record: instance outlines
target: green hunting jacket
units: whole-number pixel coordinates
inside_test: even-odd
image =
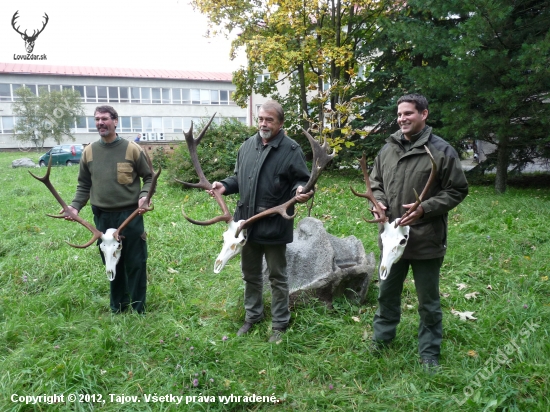
[[[386,214],[391,222],[400,217],[407,211],[402,205],[416,202],[413,187],[420,195],[426,184],[431,171],[431,162],[424,146],[428,147],[434,158],[437,168],[437,178],[421,204],[424,210],[424,216],[410,225],[410,236],[403,255],[403,259],[430,259],[445,256],[447,246],[448,212],[459,204],[468,195],[468,184],[462,168],[459,156],[453,147],[441,138],[432,133],[432,127],[425,127],[420,136],[407,151],[401,142],[403,135],[401,131],[392,134],[375,159],[374,167],[370,177],[373,193],[377,200],[387,207]]]
[[[221,181],[225,188],[225,196],[239,192],[240,196],[234,216],[234,221],[245,220],[266,209],[283,204],[294,196],[298,186],[305,186],[309,179],[310,173],[306,164],[304,155],[298,143],[286,136],[283,129],[264,146],[258,133],[246,140],[239,149],[233,175]],[[247,240],[263,244],[284,244],[293,242],[293,220],[288,220],[277,214],[262,219],[254,223],[247,231]],[[294,212],[294,208],[292,207],[286,212],[291,216]]]

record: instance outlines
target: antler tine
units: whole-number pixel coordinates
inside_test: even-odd
[[[104,234],[96,228],[90,223],[70,211],[66,203],[57,192],[50,180],[50,175],[52,159],[50,155],[47,172],[44,177],[40,178],[29,171],[30,174],[36,179],[44,183],[56,199],[63,209],[63,213],[56,215],[47,214],[47,216],[54,218],[62,218],[69,217],[73,220],[79,223],[91,231],[93,235],[90,241],[83,245],[76,245],[66,242],[71,246],[78,248],[86,248],[92,244]]]
[[[321,173],[330,161],[334,158],[336,154],[334,150],[330,155],[327,151],[329,146],[325,137],[322,145],[305,130],[301,129],[308,139],[312,148],[313,155],[312,170],[309,180],[303,188],[301,193],[311,193]],[[279,206],[273,207],[253,216],[242,223],[236,231],[235,237],[238,237],[241,231],[247,228],[253,223],[269,215],[276,213],[280,214],[282,217],[289,220],[294,218],[297,214],[288,215],[287,210],[297,202],[296,197],[294,197]]]
[[[197,138],[193,138],[193,122],[188,132],[184,132],[185,139],[187,144],[191,160],[191,161],[199,178],[199,183],[190,183],[174,179],[186,187],[199,188],[206,190],[212,190],[212,185],[205,176],[200,163],[197,151],[197,146],[205,135],[216,114],[215,112],[199,134]],[[231,221],[232,216],[223,198],[218,192],[214,191],[213,194],[216,201],[222,210],[223,214],[207,221],[199,221],[192,219],[186,215],[182,206],[182,215],[191,223],[204,226],[213,224],[222,221],[227,222]]]
[[[152,162],[146,150],[144,152],[147,162],[152,174],[152,179],[150,187],[147,195],[145,199],[145,207],[141,208],[138,207],[118,228],[113,234],[113,236],[118,242],[120,234],[123,230],[136,216],[140,214],[141,210],[150,211],[154,210],[154,205],[149,206],[151,198],[155,194],[156,190],[157,182],[158,178],[161,173],[162,169],[159,165],[159,171],[155,173],[153,167]]]
[[[427,146],[423,146],[430,158],[432,165],[430,175],[426,184],[419,197],[415,189],[413,188],[415,194],[416,200],[412,207],[407,210],[407,212],[400,218],[402,219],[409,215],[417,209],[427,194],[432,185],[435,180],[437,172],[437,166],[433,157],[433,156]],[[398,221],[396,221],[395,228],[398,224]]]
[[[379,218],[372,220],[368,220],[365,218],[363,218],[366,222],[371,223],[383,223],[389,219],[386,217],[383,218],[379,216],[385,216],[385,214],[382,210],[377,200],[374,196],[371,188],[369,176],[367,171],[366,160],[366,156],[364,152],[362,157],[360,160],[361,169],[362,169],[367,190],[364,194],[356,192],[351,185],[350,188],[353,194],[359,197],[367,198],[373,205],[374,209],[368,209],[372,212],[378,214]]]

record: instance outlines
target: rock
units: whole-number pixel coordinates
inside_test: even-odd
[[[333,297],[344,295],[363,304],[375,267],[375,259],[373,253],[366,255],[363,245],[355,236],[349,236],[345,238],[339,238],[327,233],[322,222],[314,218],[307,217],[300,221],[294,233],[294,242],[287,245],[287,271],[289,278],[290,295],[291,307],[299,301],[306,301],[312,297],[319,299],[331,306]],[[264,287],[269,290],[268,270],[264,259]]]
[[[27,158],[20,158],[22,159],[17,159],[12,162],[12,168],[23,167],[37,167],[37,166],[31,159]]]

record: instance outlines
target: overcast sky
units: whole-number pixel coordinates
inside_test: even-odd
[[[145,1],[116,0],[102,1],[47,0],[3,0],[0,9],[0,63],[16,63],[133,68],[148,68],[231,72],[245,64],[244,52],[233,61],[229,60],[230,41],[221,36],[206,39],[207,19],[189,5],[189,0],[167,0]],[[15,11],[20,11],[16,24],[20,31],[31,35],[34,30],[42,27],[44,13],[48,14],[49,22],[36,39],[33,55],[47,55],[46,61],[14,60],[14,55],[26,55],[25,42],[10,24]]]

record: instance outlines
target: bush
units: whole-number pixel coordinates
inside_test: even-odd
[[[234,167],[238,150],[241,145],[246,139],[258,130],[254,127],[249,127],[236,120],[225,119],[219,124],[211,124],[206,134],[199,145],[197,150],[201,166],[206,177],[211,182],[218,181],[232,175],[234,171]],[[172,183],[176,179],[193,183],[198,182],[198,178],[191,162],[187,145],[184,143],[175,148],[174,152],[167,163],[167,175]],[[206,123],[202,123],[195,126],[193,134],[195,138],[199,135],[205,124]]]

